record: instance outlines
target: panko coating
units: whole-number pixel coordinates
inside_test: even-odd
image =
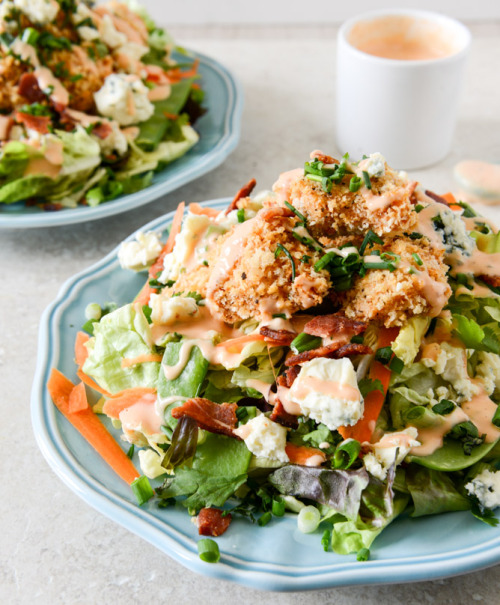
[[[309,230],[317,237],[356,234],[363,234],[371,230],[381,235],[413,230],[417,220],[411,200],[411,196],[416,185],[385,165],[385,175],[371,178],[371,191],[364,186],[354,193],[348,187],[353,174],[346,174],[339,184],[334,184],[330,193],[326,193],[319,182],[310,180],[304,176],[303,170],[296,170],[282,174],[272,188],[282,201],[286,200],[307,218]]]
[[[400,256],[400,260],[395,271],[376,269],[368,270],[365,276],[356,278],[351,289],[345,292],[333,294],[334,300],[340,304],[347,317],[361,321],[374,322],[389,327],[404,325],[412,316],[420,315],[437,316],[446,304],[451,294],[451,289],[446,278],[448,267],[444,264],[441,252],[435,249],[424,239],[414,241],[404,236],[397,236],[393,239],[387,239],[383,245],[377,245],[370,251],[391,252]]]
[[[315,272],[314,264],[322,255],[297,240],[292,233],[297,219],[289,212],[279,207],[262,209],[256,217],[232,228],[230,232],[217,241],[217,252],[212,263],[207,292],[207,303],[213,315],[229,323],[250,318],[261,320],[269,319],[275,312],[290,316],[299,311],[319,305],[327,294],[330,287],[328,271]],[[295,270],[295,280],[292,273],[292,263],[288,255],[292,257]]]

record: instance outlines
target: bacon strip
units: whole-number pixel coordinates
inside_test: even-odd
[[[489,285],[496,288],[500,287],[500,276],[480,275],[479,278]]]
[[[425,190],[425,194],[432,199],[438,203],[442,204],[448,207],[448,204],[444,198],[433,192],[429,190]]]
[[[298,365],[315,358],[323,357],[337,359],[352,355],[363,355],[372,353],[372,349],[366,345],[354,343],[349,343],[338,346],[342,343],[332,343],[332,344],[321,347],[294,355],[285,360],[285,364],[290,367]]]
[[[232,433],[237,424],[236,410],[238,406],[236,403],[228,403],[218,404],[204,398],[196,397],[188,400],[180,406],[172,409],[171,413],[172,417],[178,419],[184,416],[188,416],[194,419],[197,423],[199,427],[210,432],[221,434],[240,439]]]
[[[23,97],[31,103],[39,102],[45,100],[46,96],[41,89],[38,83],[37,79],[33,73],[24,73],[21,77],[19,81],[18,90],[19,95]]]
[[[339,314],[329,314],[315,317],[304,326],[303,331],[308,334],[320,337],[331,337],[341,333],[349,336],[349,341],[352,336],[360,334],[366,330],[367,324],[364,322],[353,320]]]
[[[251,192],[252,192],[256,185],[256,181],[253,177],[251,180],[238,191],[230,204],[226,210],[225,215],[229,214],[233,210],[237,209],[237,202],[241,199],[249,196]]]
[[[298,427],[298,421],[297,416],[288,413],[279,399],[277,399],[273,410],[269,418],[273,421],[276,422],[285,427],[294,429]]]
[[[37,116],[29,114],[16,111],[16,122],[24,124],[28,128],[36,131],[42,134],[47,134],[49,131],[48,127],[51,120],[50,116]]]
[[[232,517],[229,513],[223,516],[223,511],[216,508],[202,508],[197,517],[197,522],[199,533],[200,535],[217,537],[225,533],[231,523]]]
[[[260,329],[260,333],[264,338],[265,342],[275,346],[289,346],[294,339],[296,335],[296,333],[288,331],[289,330],[274,329],[267,326],[262,326]]]
[[[289,368],[282,374],[277,378],[277,385],[285,387],[290,388],[294,382],[301,370],[300,366],[293,366]]]

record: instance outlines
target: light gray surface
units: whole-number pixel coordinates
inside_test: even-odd
[[[246,95],[241,144],[235,153],[219,169],[161,200],[122,215],[91,223],[52,229],[0,232],[0,379],[2,386],[0,434],[2,487],[0,491],[0,603],[80,604],[109,603],[231,603],[242,600],[248,605],[260,603],[264,597],[269,604],[346,604],[447,603],[500,603],[500,566],[465,576],[426,583],[374,587],[349,587],[310,593],[267,594],[195,575],[87,506],[62,483],[45,463],[33,439],[29,413],[30,385],[35,366],[38,322],[41,313],[67,278],[101,258],[137,227],[174,208],[178,201],[197,201],[230,195],[251,177],[256,177],[261,188],[269,187],[281,171],[300,165],[313,148],[336,153],[333,138],[335,29],[314,27],[286,29],[246,28],[229,30],[182,28],[174,31],[178,40],[225,63],[241,79]],[[440,165],[413,173],[426,187],[442,192],[452,189],[451,167],[465,157],[500,161],[500,125],[499,104],[500,84],[495,74],[500,63],[500,23],[473,27],[474,40],[464,99],[461,108],[454,152]]]

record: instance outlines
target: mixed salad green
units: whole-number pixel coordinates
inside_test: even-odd
[[[88,335],[81,376],[91,377],[102,394],[93,411],[106,414],[136,451],[142,472],[152,483],[160,507],[181,506],[197,519],[201,534],[216,536],[226,530],[231,518],[242,516],[261,526],[277,523],[286,514],[295,513],[300,531],[318,533],[318,545],[340,554],[355,553],[360,561],[368,559],[374,539],[400,514],[416,517],[466,510],[485,523],[497,525],[493,509],[500,505],[500,408],[500,292],[490,274],[480,277],[472,261],[481,257],[483,266],[498,267],[500,248],[497,231],[465,204],[419,193],[410,212],[426,215],[409,240],[427,248],[422,239],[440,237],[448,267],[446,278],[451,294],[438,312],[417,313],[392,327],[350,319],[330,302],[293,314],[272,310],[267,318],[250,318],[230,323],[221,321],[214,303],[213,284],[230,265],[236,242],[244,249],[252,244],[237,235],[270,219],[270,206],[281,221],[300,219],[303,231],[310,225],[301,211],[276,210],[276,193],[247,197],[232,204],[227,213],[192,205],[180,229],[181,208],[166,244],[154,233],[142,233],[122,246],[119,257],[124,268],[149,271],[149,278],[136,298],[120,308],[89,305],[84,328]],[[330,270],[327,279],[343,293],[372,274],[382,279],[391,274],[415,275],[391,252],[376,267],[376,248],[384,238],[370,231],[358,246],[355,240],[334,249],[314,251],[315,239],[305,245],[323,260],[314,271]],[[299,251],[286,257],[277,245],[274,259],[292,280],[300,279]],[[216,548],[204,541],[199,554],[207,561],[217,560]],[[178,289],[199,279],[203,293]],[[415,267],[422,269],[422,259],[416,252]],[[206,511],[219,510],[206,522]]]
[[[21,201],[49,210],[74,207],[79,203],[93,206],[149,186],[156,171],[185,154],[200,139],[192,124],[203,114],[203,91],[200,87],[197,66],[185,51],[175,46],[167,32],[156,26],[138,2],[95,4],[76,0],[49,0],[32,4],[21,0],[8,0],[1,3],[0,46],[1,91],[0,96],[0,203],[9,204]],[[173,59],[174,49],[182,58],[181,63]]]

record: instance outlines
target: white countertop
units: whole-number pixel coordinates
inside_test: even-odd
[[[232,603],[242,600],[248,605],[260,603],[264,597],[269,604],[300,604],[333,603],[337,605],[417,603],[499,603],[500,565],[461,577],[416,584],[342,588],[305,593],[268,594],[194,574],[86,505],[60,481],[43,459],[32,434],[29,405],[31,380],[35,369],[38,322],[41,312],[55,297],[62,282],[102,257],[136,228],[174,208],[180,200],[193,201],[230,196],[253,176],[261,188],[269,188],[279,172],[301,165],[312,149],[318,148],[336,155],[333,135],[335,32],[334,27],[312,27],[298,28],[177,28],[172,31],[180,43],[221,60],[241,79],[246,97],[240,145],[222,167],[160,200],[122,215],[75,226],[0,232],[0,262],[2,282],[0,301],[0,377],[2,386],[0,434],[2,487],[0,501],[0,603],[22,604],[165,603]],[[500,161],[500,82],[497,75],[500,58],[500,22],[473,26],[474,40],[453,151],[443,163],[412,174],[428,188],[441,193],[453,189],[451,169],[458,160],[469,158]],[[500,211],[488,209],[487,214],[500,218]]]

